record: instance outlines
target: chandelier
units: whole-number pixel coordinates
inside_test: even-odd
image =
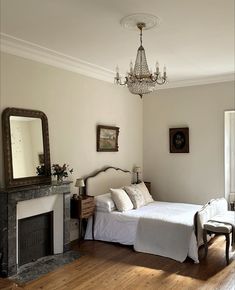
[[[135,14],[125,17],[123,20],[124,26],[128,28],[133,28],[133,25],[139,29],[140,33],[140,45],[138,49],[135,64],[133,68],[133,62],[130,62],[130,69],[126,76],[122,78],[119,73],[119,66],[116,67],[116,75],[114,79],[115,83],[119,85],[124,85],[128,87],[129,91],[133,94],[137,94],[142,98],[143,94],[149,93],[155,90],[157,85],[162,85],[166,83],[167,79],[166,71],[166,67],[164,65],[163,74],[160,73],[158,61],[156,65],[154,73],[150,71],[148,66],[146,57],[145,50],[142,44],[142,35],[143,29],[149,29],[156,25],[156,17],[152,15],[144,14]],[[147,16],[147,22],[142,21],[135,23],[136,19],[143,18],[143,15],[145,21]],[[154,18],[155,22],[151,22]]]

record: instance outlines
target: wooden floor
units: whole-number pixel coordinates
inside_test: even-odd
[[[0,289],[13,289],[18,290],[22,289],[33,290],[41,289],[46,290],[53,290],[98,289],[116,289],[120,290],[125,289],[175,289],[192,289],[209,290],[222,289],[226,290],[235,289],[235,253],[230,253],[230,263],[227,267],[224,255],[225,242],[223,237],[214,239],[213,244],[209,244],[209,250],[207,259],[200,262],[200,264],[194,264],[189,258],[183,264],[170,259],[152,255],[134,252],[131,247],[94,241],[89,241],[83,242],[80,248],[76,247],[83,255],[80,259],[25,285],[17,285],[4,278],[0,280]],[[198,252],[202,258],[203,253],[203,248]]]

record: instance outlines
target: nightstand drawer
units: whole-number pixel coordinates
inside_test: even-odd
[[[95,206],[95,204],[88,204],[86,205],[82,205],[81,208],[81,212],[87,211],[90,210],[94,210]]]
[[[77,218],[75,219],[83,218],[87,218],[93,215],[93,214],[95,210],[95,202],[93,197],[87,196],[82,198],[76,199],[71,199],[71,218]]]
[[[82,209],[80,217],[82,218],[86,218],[92,215],[93,215],[95,208],[95,206],[89,206],[91,207],[84,208]]]
[[[83,215],[79,218],[87,218],[91,217],[94,213],[94,211],[88,211],[81,214]]]
[[[86,197],[82,199],[81,200],[82,205],[94,204],[95,202],[94,201],[94,197],[88,197],[90,196]]]
[[[82,210],[88,208],[96,206],[95,205],[95,204],[94,200],[92,200],[88,203],[89,202],[84,203],[82,200],[81,205]]]

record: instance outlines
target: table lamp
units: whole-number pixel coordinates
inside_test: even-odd
[[[141,183],[141,180],[139,179],[139,175],[141,172],[141,167],[137,166],[135,166],[133,172],[136,173],[137,177],[137,179],[136,183]]]
[[[81,188],[86,186],[85,185],[83,178],[78,178],[77,180],[76,178],[75,187],[78,187],[78,194],[79,196],[82,195],[82,191]]]

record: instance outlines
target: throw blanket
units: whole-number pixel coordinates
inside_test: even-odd
[[[235,212],[233,211],[226,211],[225,213],[221,214],[219,214],[210,219],[210,221],[214,221],[217,222],[231,225],[233,229],[233,234],[232,232],[233,240],[233,245],[235,248]]]
[[[195,211],[191,211],[179,214],[178,216],[169,216],[162,219],[153,215],[152,217],[141,217],[138,224],[136,238],[134,245],[134,249],[137,251],[168,257],[176,260],[182,262],[186,259],[188,252],[191,238],[193,237],[196,239],[194,234],[193,219]]]

